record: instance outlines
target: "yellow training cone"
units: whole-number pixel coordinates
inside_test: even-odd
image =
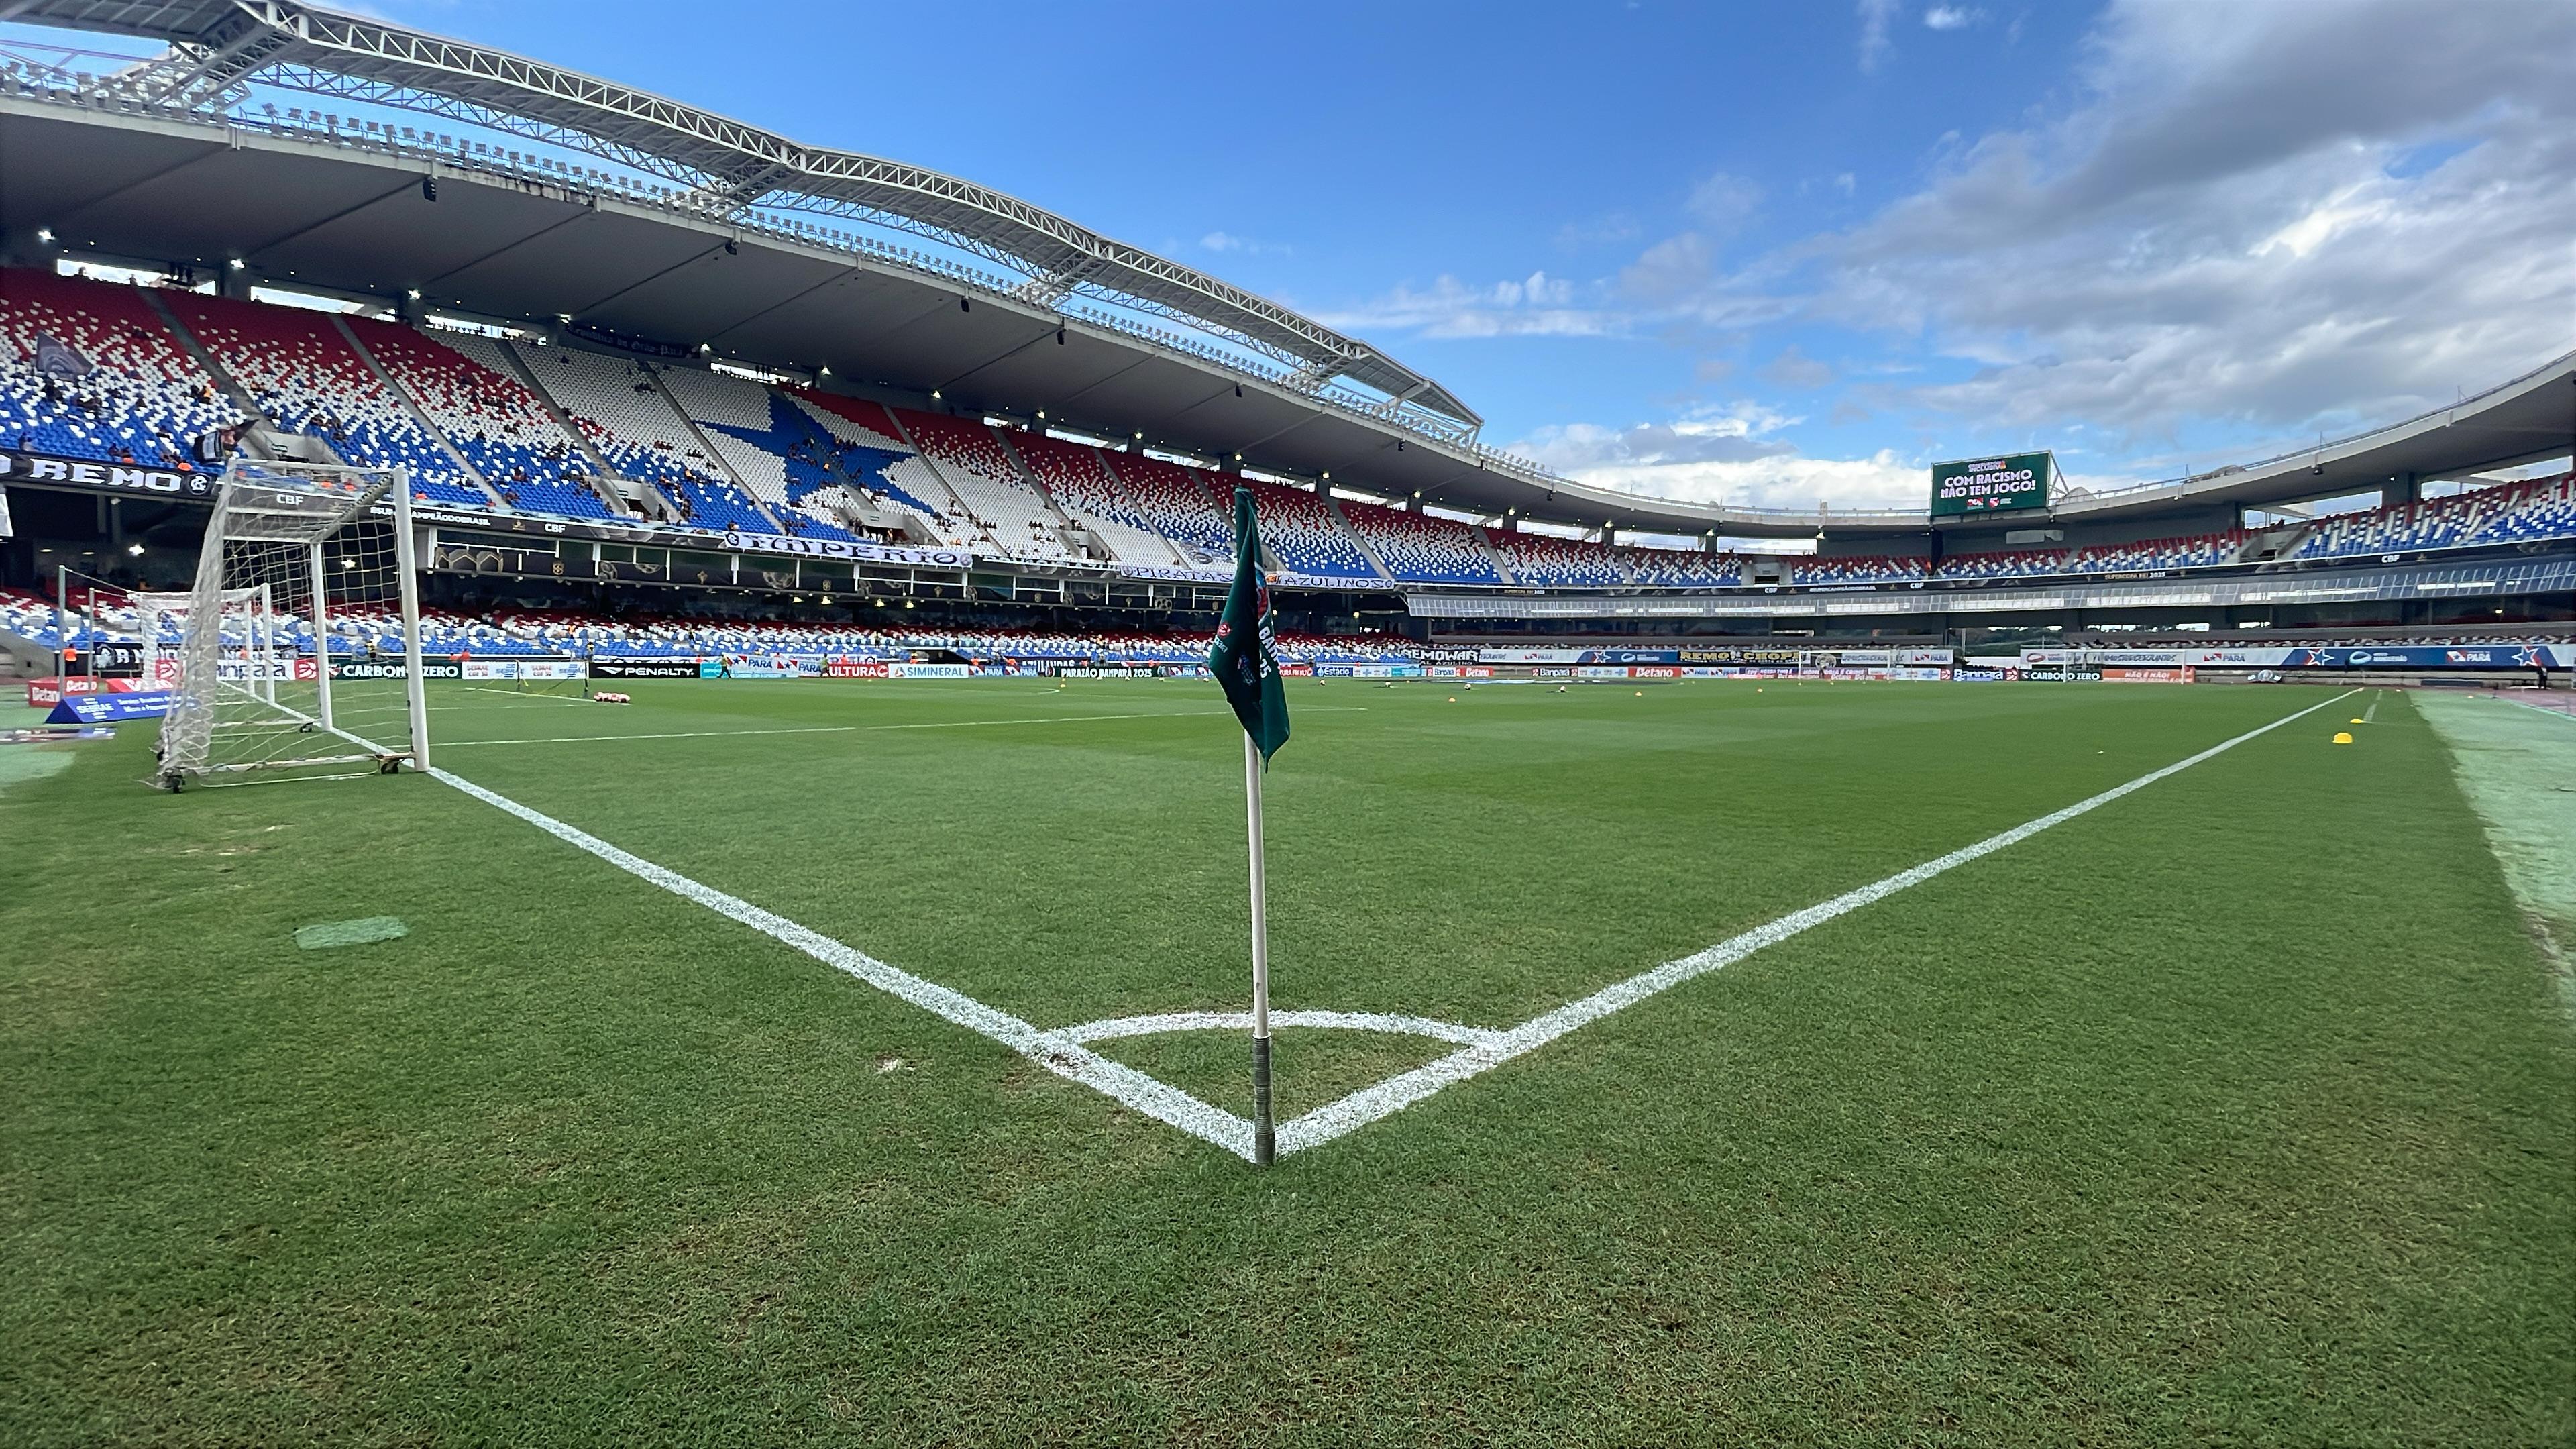
[[[2336,744],[2349,744],[2354,742],[2353,737],[2349,732],[2340,732],[2333,736],[2332,742]]]

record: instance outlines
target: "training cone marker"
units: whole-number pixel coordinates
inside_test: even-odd
[[[2354,737],[2348,732],[2338,732],[2333,738],[2332,742],[2339,745],[2352,744]]]
[[[2363,724],[2366,722],[2361,718],[2354,718],[2349,721],[2349,723],[2358,725]]]

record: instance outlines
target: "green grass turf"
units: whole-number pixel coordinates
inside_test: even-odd
[[[10,888],[0,892],[0,1439],[10,1443],[407,1442],[1960,1443],[2538,1443],[2576,1435],[2576,1040],[2436,737],[2395,697],[2349,747],[2327,712],[1657,998],[1265,1174],[420,777],[152,794],[141,730],[0,792]],[[1496,1027],[2136,776],[2324,697],[2288,687],[1775,685],[1448,693],[1339,684],[1296,690],[1296,735],[1269,780],[1278,1005],[1397,1011]],[[442,690],[433,712],[445,768],[1043,1026],[1146,1012],[1241,1008],[1245,981],[1239,745],[1204,686],[643,683],[626,709]],[[1110,1042],[1216,1092],[1232,1043]],[[399,914],[409,937],[324,953],[295,949],[299,926]],[[1366,1076],[1366,1041],[1318,1046],[1308,1080]]]

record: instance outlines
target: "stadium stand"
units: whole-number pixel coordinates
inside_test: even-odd
[[[1473,525],[1427,514],[1345,499],[1338,506],[1344,518],[1394,578],[1405,581],[1464,584],[1500,584],[1503,580]]]
[[[617,618],[567,611],[504,610],[487,616],[423,609],[423,649],[431,657],[656,657],[759,653],[901,658],[921,652],[949,652],[973,659],[1045,658],[1185,664],[1203,664],[1207,647],[1204,633],[1013,628],[873,627],[778,621],[729,621],[669,615]],[[1284,630],[1277,639],[1281,657],[1298,662],[1390,663],[1417,660],[1423,647],[1398,636],[1376,636],[1364,641]],[[59,644],[51,601],[22,591],[0,590],[0,630],[48,652]],[[396,642],[394,617],[352,612],[333,616],[332,652],[347,655],[391,650]],[[76,646],[136,638],[134,612],[123,596],[101,591],[96,612],[99,628],[77,625],[70,631]],[[312,653],[312,634],[304,620],[284,619],[298,652]],[[165,620],[162,643],[176,647],[178,627]]]
[[[1936,571],[1938,577],[1956,579],[1982,579],[2012,577],[2042,577],[2066,573],[2069,555],[2067,549],[1967,552],[1944,558]],[[1879,562],[1913,562],[1919,567],[1921,561],[1884,560]]]
[[[742,620],[680,615],[606,615],[567,609],[470,613],[429,607],[423,610],[424,651],[435,657],[673,657],[762,654],[897,659],[944,653],[979,662],[1026,659],[1197,665],[1205,658],[1205,633],[1132,629],[960,628],[951,625],[869,626],[851,622]],[[2299,627],[2174,633],[2070,631],[2054,642],[2077,648],[2199,647],[2284,645],[2391,646],[2466,643],[2576,643],[2576,632],[2563,622],[2547,623]],[[1518,636],[1494,640],[1447,638],[1424,644],[1389,634],[1358,638],[1283,631],[1278,640],[1281,657],[1297,663],[1420,663],[1433,651],[1492,642],[1520,646],[1543,642],[1569,647],[1651,648],[1713,643],[1776,647],[1883,647],[1937,643],[1937,637],[1837,641],[1806,636]],[[60,647],[52,602],[32,592],[0,587],[0,633],[42,652]],[[392,652],[397,643],[393,616],[335,611],[329,648],[339,656]],[[135,613],[124,595],[104,589],[96,597],[94,628],[74,615],[70,636],[75,648],[137,638]],[[313,640],[304,620],[288,620],[297,649],[310,654]],[[163,645],[179,643],[176,624],[164,619]],[[88,607],[92,596],[76,591],[75,602]]]
[[[1014,434],[1009,440],[1033,474],[1067,516],[1099,537],[1119,561],[1130,564],[1167,567],[1179,561],[1169,544],[1121,490],[1100,449],[1033,433]]]
[[[2561,536],[2576,530],[2576,510],[2569,501],[2570,474],[2554,479],[2499,485],[2422,501],[2326,518],[2313,525],[2285,556],[2292,559],[2325,558],[2437,549],[2481,543],[2506,543]]]
[[[1919,582],[1927,576],[1928,560],[1916,557],[1844,556],[1797,556],[1790,559],[1789,582],[1794,585]]]
[[[174,291],[163,294],[173,313],[211,358],[238,382],[257,407],[282,429],[320,439],[343,461],[408,469],[415,497],[451,505],[490,508],[494,501],[347,341],[331,314]]]
[[[715,451],[788,532],[795,535],[848,541],[856,537],[839,524],[830,504],[841,494],[851,471],[841,463],[842,445],[825,426],[785,397],[756,382],[706,369],[671,365],[658,369],[659,379]]]
[[[12,268],[0,274],[0,439],[17,449],[63,457],[188,470],[199,468],[198,440],[249,421],[187,354],[137,288]]]
[[[1630,582],[1618,551],[1602,544],[1532,532],[1488,528],[1484,535],[1516,583],[1540,586],[1612,586]]]
[[[2251,537],[2246,531],[2238,530],[2225,533],[2081,547],[2072,553],[2065,567],[2072,574],[2145,571],[2209,566],[2229,562]]]
[[[1374,581],[1380,578],[1379,572],[1335,518],[1325,498],[1303,489],[1246,479],[1255,496],[1261,538],[1284,569],[1309,576]]]
[[[467,334],[433,333],[367,318],[10,269],[0,280],[0,442],[42,454],[161,467],[212,469],[231,431],[260,421],[237,407],[226,378],[280,429],[317,438],[348,460],[409,468],[418,498],[448,506],[596,520],[623,516],[622,493],[704,531],[924,540],[1049,564],[1091,553],[1130,567],[1223,569],[1231,549],[1230,477],[1156,458],[845,397],[698,368]],[[1969,551],[1945,558],[1796,556],[1777,563],[1790,586],[2004,580],[2229,566],[2258,538],[2299,562],[2534,543],[2576,537],[2576,473],[2267,528],[2047,549]],[[1354,500],[1337,505],[1303,488],[1256,482],[1274,563],[1307,579],[1493,586],[1723,588],[1747,583],[1742,559],[1679,549],[1620,547],[1476,525]]]
[[[905,441],[887,410],[878,403],[792,386],[786,394],[841,444],[840,458],[847,469],[842,485],[855,491],[865,503],[880,509],[901,509],[941,544],[970,549],[978,535],[962,506],[931,464]]]
[[[1177,546],[1188,563],[1207,568],[1221,568],[1231,560],[1234,548],[1230,486],[1219,488],[1230,481],[1213,475],[1202,484],[1202,471],[1136,452],[1106,454],[1106,459],[1139,510],[1158,532]]]
[[[579,518],[617,517],[585,478],[590,470],[581,448],[509,369],[493,339],[459,335],[454,346],[396,324],[351,317],[348,322],[360,345],[402,389],[506,504],[513,509]],[[464,347],[477,347],[484,357],[467,356]]]
[[[1013,558],[1039,562],[1060,562],[1073,557],[1061,535],[1062,524],[1043,498],[1021,478],[1016,461],[992,431],[983,422],[901,408],[888,410],[922,454],[930,459],[966,508],[969,516],[1001,553]]]
[[[2576,471],[2556,477],[2521,485],[2520,494],[2505,508],[2478,524],[2464,541],[2469,544],[2478,545],[2527,542],[2576,536]]]
[[[729,479],[657,387],[644,363],[558,346],[533,347],[515,342],[507,345],[609,464],[625,475],[659,487],[677,509],[684,525],[711,530],[774,534],[779,531]]]
[[[1741,560],[1733,555],[1641,547],[1617,548],[1617,556],[1627,565],[1637,583],[1670,587],[1733,587],[1742,583]]]

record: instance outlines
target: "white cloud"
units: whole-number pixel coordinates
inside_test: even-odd
[[[1927,28],[1937,31],[1947,31],[1963,29],[1982,22],[1988,17],[1982,9],[1951,5],[1936,5],[1924,11],[1923,22]]]
[[[1645,495],[1742,506],[1807,507],[1822,499],[1838,507],[1875,508],[1919,502],[1925,487],[1923,465],[1885,450],[1867,458],[1844,460],[1804,456],[1780,435],[1805,420],[1757,400],[1741,399],[1729,403],[1694,407],[1676,420],[1613,428],[1582,424],[1543,428],[1508,448],[1578,482]]]
[[[1722,233],[1738,229],[1754,214],[1763,196],[1758,184],[1739,176],[1718,171],[1703,179],[1693,187],[1684,204],[1684,210],[1710,230]]]
[[[1652,496],[1739,507],[1808,508],[1822,502],[1830,507],[1854,510],[1920,508],[1927,493],[1925,466],[1884,450],[1862,459],[1831,459],[1790,455],[1753,461],[1658,464],[1605,464],[1572,469],[1566,475],[1590,485]]]
[[[1892,51],[1890,28],[1897,10],[1897,0],[1858,0],[1858,13],[1861,26],[1858,51],[1858,66],[1863,73],[1872,73]]]
[[[2377,0],[2342,5],[2115,6],[2091,43],[2082,101],[2058,120],[1970,141],[1928,184],[1853,231],[1809,246],[1825,277],[1814,310],[1832,320],[1923,335],[1932,354],[1976,365],[1957,381],[1875,394],[1873,399],[2016,432],[2088,423],[2130,440],[2161,438],[2194,421],[2290,432],[2392,419],[2513,374],[2569,347],[2576,284],[2576,9]],[[2397,175],[2418,146],[2441,137],[2472,144],[2427,171]]]
[[[1794,344],[1777,354],[1762,370],[1762,376],[1776,385],[1794,390],[1809,391],[1822,387],[1835,380],[1837,373],[1831,365],[1808,356]]]
[[[1605,304],[1600,284],[1584,286],[1539,270],[1526,277],[1473,287],[1445,274],[1426,289],[1403,284],[1380,297],[1344,309],[1315,309],[1315,318],[1329,327],[1363,333],[1373,330],[1413,332],[1440,339],[1515,336],[1611,336],[1628,334],[1633,320],[1625,310]]]
[[[1768,354],[1763,382],[1793,392],[1844,381],[1816,402],[1840,428],[1871,421],[1919,446],[2088,440],[2089,482],[2171,475],[2186,436],[2201,467],[2214,436],[2247,458],[2308,438],[2404,417],[2519,373],[2576,342],[2576,6],[2459,6],[2444,0],[2251,0],[2221,8],[2112,0],[2061,95],[2021,125],[1938,141],[1926,181],[1855,226],[1730,264],[1719,254],[1733,177],[1711,177],[1695,189],[1691,229],[1656,239],[1613,277],[1575,286],[1502,283],[1398,291],[1354,316],[1445,336],[1572,335],[1656,338],[1688,349],[1704,384],[1731,376],[1731,359]],[[1584,480],[1683,497],[1917,503],[1920,461],[1810,459],[1779,428],[1731,413],[1625,426],[1579,425],[1540,431],[1517,447]],[[1789,320],[1882,337],[1886,353],[1837,344],[1839,368],[1764,343],[1763,328]],[[1865,65],[1890,54],[1885,5],[1863,5]]]
[[[1238,236],[1220,230],[1208,233],[1199,240],[1200,248],[1217,253],[1239,253],[1249,255],[1292,255],[1294,250],[1289,244],[1264,242]]]
[[[1642,234],[1642,227],[1635,215],[1621,211],[1581,220],[1567,222],[1557,231],[1556,240],[1559,247],[1570,250],[1632,241]]]

